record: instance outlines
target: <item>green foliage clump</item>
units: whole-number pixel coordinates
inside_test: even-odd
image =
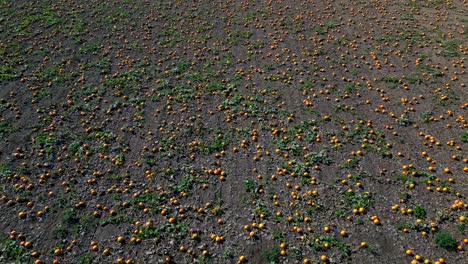
[[[424,219],[426,217],[426,213],[425,209],[422,206],[418,205],[416,206],[415,206],[413,210],[413,214],[418,218],[420,219]]]
[[[435,241],[438,246],[451,251],[455,251],[457,249],[458,243],[448,232],[440,232],[436,234],[435,235]]]

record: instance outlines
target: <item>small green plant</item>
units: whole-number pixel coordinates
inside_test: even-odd
[[[356,157],[352,157],[352,158],[347,160],[342,163],[342,166],[346,168],[355,168],[357,167],[359,163],[359,159]]]
[[[408,82],[410,84],[417,84],[422,83],[423,80],[422,77],[421,77],[416,74],[411,74],[405,77],[407,78],[405,78]]]
[[[249,179],[245,179],[247,180],[244,180],[243,185],[244,183],[244,187],[247,192],[254,192],[256,189],[256,185],[254,181]]]
[[[52,233],[56,239],[64,239],[69,235],[69,231],[68,230],[64,225],[60,224],[52,231]]]
[[[449,57],[457,57],[461,56],[461,53],[459,51],[459,47],[460,43],[458,41],[452,40],[450,40],[443,43],[443,47],[446,49],[441,53],[442,56]]]
[[[468,131],[463,131],[465,132],[462,132],[461,136],[459,137],[461,137],[461,141],[465,143],[468,143]]]
[[[0,262],[3,263],[28,263],[27,259],[28,261],[26,250],[24,247],[17,245],[14,241],[7,239],[2,239],[4,238],[0,239]]]
[[[457,230],[463,235],[465,234],[466,228],[466,224],[464,223],[459,224],[457,226]]]
[[[407,114],[403,114],[396,120],[398,120],[397,123],[401,126],[408,126],[413,124],[414,122]]]
[[[4,139],[10,134],[17,131],[18,129],[18,127],[13,125],[10,123],[6,121],[0,121],[0,139]]]
[[[324,34],[324,31],[322,27],[316,27],[315,30],[316,33],[320,35]]]
[[[369,244],[364,248],[368,251],[372,253],[378,252],[377,251],[377,246],[375,245]]]
[[[92,261],[93,257],[92,257],[91,253],[87,253],[79,257],[78,262],[78,263],[83,264],[88,264],[92,263]]]
[[[351,192],[346,192],[346,202],[354,208],[357,209],[362,207],[366,208],[372,205],[372,198],[370,193],[369,192],[359,193]]]
[[[432,116],[432,112],[423,112],[420,116],[421,120],[426,123],[430,121],[430,119]]]
[[[332,20],[328,22],[327,22],[326,26],[328,30],[329,29],[335,28],[339,26],[339,23],[337,21],[333,20]]]
[[[223,255],[225,259],[230,259],[234,257],[234,252],[233,254],[232,248],[228,247],[224,250]]]
[[[274,239],[274,240],[284,242],[285,239],[283,233],[279,230],[275,230],[272,235]]]
[[[79,219],[77,218],[75,210],[72,208],[65,210],[63,214],[63,222],[68,224],[72,224],[77,223]]]
[[[335,215],[336,215],[340,217],[345,217],[346,215],[346,211],[348,211],[344,208],[339,208],[335,210]]]
[[[274,248],[269,248],[271,249],[266,249],[261,252],[261,255],[265,263],[277,263],[280,256],[280,253],[278,249]]]
[[[384,77],[381,79],[383,82],[392,83],[397,83],[399,82],[399,78],[395,76],[386,76],[388,77]]]
[[[0,178],[6,177],[11,175],[12,172],[8,165],[4,163],[0,163]]]
[[[446,249],[450,251],[454,251],[457,249],[458,243],[451,235],[451,234],[445,231],[443,231],[436,234],[435,235],[435,241],[438,246],[442,248]]]
[[[297,247],[292,246],[289,250],[290,254],[291,257],[298,260],[300,259],[303,253],[301,249]]]
[[[411,197],[409,193],[405,192],[401,192],[403,193],[400,193],[399,198],[400,200],[407,201]]]
[[[319,236],[315,236],[314,242],[310,242],[312,247],[315,251],[325,251],[326,249],[325,244],[327,244],[330,246],[340,249],[341,253],[341,255],[345,257],[351,255],[351,251],[350,246],[332,237],[327,236],[323,235],[317,235]]]
[[[426,216],[426,212],[424,208],[422,206],[418,205],[413,208],[413,212],[414,216],[415,216],[420,219],[424,219]]]
[[[402,222],[404,223],[399,223],[395,225],[395,228],[398,230],[409,229],[413,229],[415,228],[415,224],[412,222]]]

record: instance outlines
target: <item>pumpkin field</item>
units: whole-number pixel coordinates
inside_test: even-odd
[[[468,51],[468,0],[251,0],[15,0],[0,0],[0,263],[126,263],[364,263],[412,263],[468,263],[468,81],[465,64]]]

